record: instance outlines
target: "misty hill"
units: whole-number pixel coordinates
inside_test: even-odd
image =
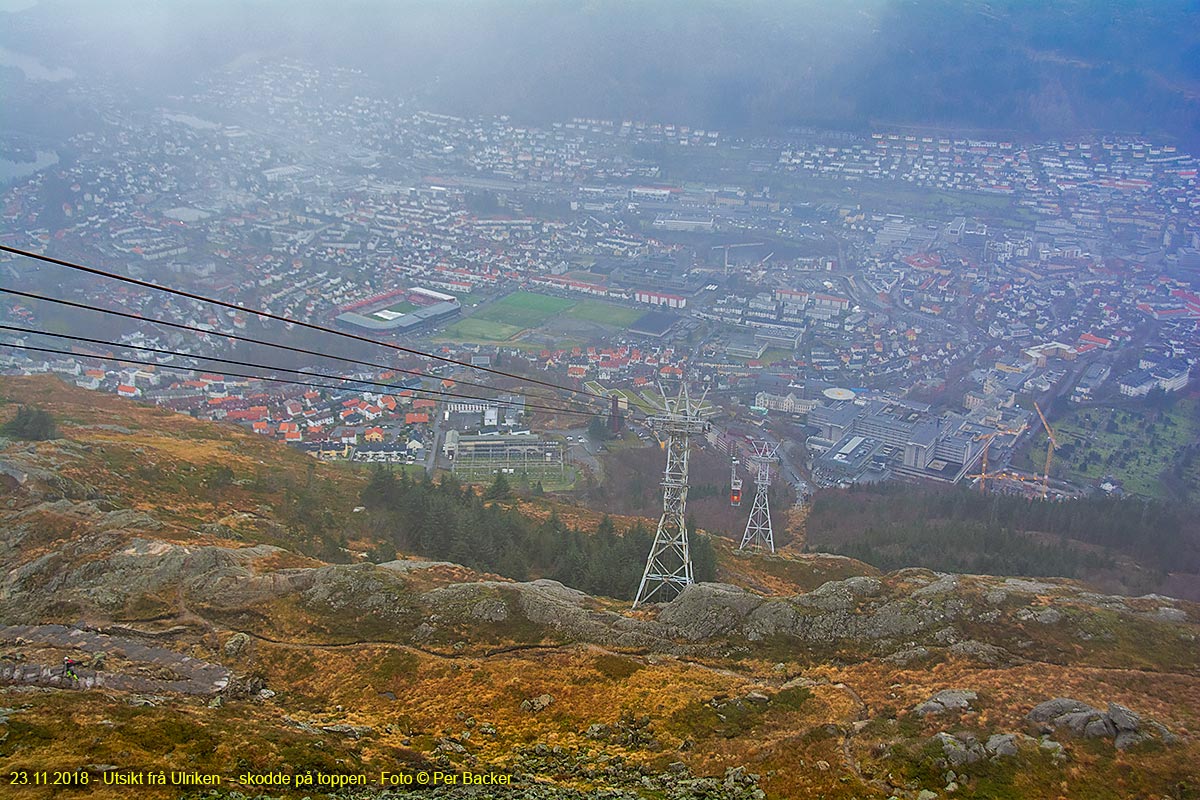
[[[802,124],[859,129],[872,125],[912,125],[999,131],[1041,137],[1095,130],[1168,134],[1193,142],[1200,123],[1200,9],[1184,0],[1093,3],[1071,0],[1046,4],[939,0],[851,0],[847,2],[681,2],[632,3],[488,2],[295,4],[291,3],[124,2],[98,5],[77,0],[46,0],[11,17],[0,43],[82,72],[109,74],[130,88],[177,93],[207,70],[267,57],[289,56],[361,68],[374,80],[435,110],[461,115],[508,114],[521,121],[544,122],[577,116],[672,121],[706,127],[762,133]]]
[[[57,438],[0,440],[0,758],[33,769],[134,770],[200,770],[232,780],[246,771],[376,776],[384,768],[492,771],[513,776],[517,785],[487,795],[514,798],[639,798],[931,797],[951,784],[956,797],[1115,797],[1186,792],[1200,749],[1194,734],[1200,678],[1200,607],[1156,596],[1129,598],[1099,595],[1073,582],[953,575],[912,568],[885,574],[852,559],[819,555],[744,556],[717,547],[723,583],[698,583],[668,605],[630,613],[627,603],[588,595],[552,580],[511,581],[446,562],[407,558],[371,565],[363,557],[372,542],[356,504],[380,485],[366,474],[319,463],[260,436],[38,378],[5,378],[0,385],[0,425],[33,405],[53,416]],[[597,514],[550,501],[494,500],[517,514],[558,515],[580,530],[596,525]],[[78,682],[65,682],[59,665],[66,654],[80,662]],[[144,788],[138,795],[175,797],[179,790]],[[120,796],[121,788],[99,786],[93,796]],[[379,788],[365,787],[350,796],[376,797]],[[478,796],[451,788],[444,797]]]

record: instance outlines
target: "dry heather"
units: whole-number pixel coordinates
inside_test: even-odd
[[[83,797],[129,796],[100,782],[109,769],[197,771],[222,775],[228,792],[247,770],[376,776],[383,769],[495,770],[516,777],[522,788],[498,797],[608,797],[1066,798],[1189,797],[1200,793],[1194,765],[1200,762],[1200,612],[1195,605],[1158,597],[1128,598],[1099,595],[1074,582],[942,575],[915,568],[885,575],[849,558],[800,554],[742,554],[718,542],[719,583],[693,587],[671,605],[631,613],[625,603],[585,595],[550,581],[516,583],[449,564],[406,560],[375,566],[357,556],[371,541],[352,513],[365,477],[351,469],[321,464],[259,437],[39,379],[5,379],[0,394],[10,402],[37,403],[56,415],[65,438],[49,443],[6,443],[0,457],[9,475],[0,504],[0,623],[66,626],[9,628],[0,645],[0,770],[86,770],[92,781]],[[314,493],[349,545],[334,564],[319,551],[321,522],[293,505],[299,489]],[[1032,708],[1057,696],[1083,702],[1097,713],[1058,725],[1030,721]],[[522,501],[522,511],[595,524],[598,516],[559,501]],[[87,686],[66,685],[52,670],[68,654],[80,661]],[[1124,719],[1122,706],[1139,718],[1121,745],[1105,720]],[[229,680],[180,688],[192,669]],[[6,786],[5,797],[48,797],[45,788]],[[205,481],[221,464],[233,469],[234,482],[217,486]],[[177,797],[180,789],[137,787],[136,797]]]

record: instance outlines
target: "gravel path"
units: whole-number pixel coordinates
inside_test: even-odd
[[[100,653],[111,654],[130,661],[152,665],[169,670],[178,677],[172,680],[77,668],[78,682],[66,678],[62,665],[46,665],[0,662],[0,682],[71,687],[82,689],[107,688],[140,692],[162,692],[195,695],[210,695],[221,691],[229,684],[230,672],[222,666],[196,659],[168,649],[148,646],[132,639],[61,625],[0,626],[0,641],[12,644],[30,643],[70,648],[93,654]]]

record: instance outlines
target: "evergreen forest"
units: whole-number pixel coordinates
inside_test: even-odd
[[[622,599],[633,599],[653,540],[653,532],[639,522],[620,532],[606,515],[593,532],[568,528],[554,511],[541,522],[516,509],[508,480],[502,473],[482,492],[447,473],[435,481],[423,475],[418,477],[376,469],[362,493],[361,502],[371,515],[371,524],[378,543],[372,555],[377,562],[393,559],[398,551],[417,554],[425,558],[449,561],[516,580],[549,578],[588,593]],[[713,581],[716,573],[716,556],[709,537],[692,530],[690,538],[695,580]]]

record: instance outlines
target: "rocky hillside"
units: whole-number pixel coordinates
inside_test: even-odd
[[[512,582],[447,563],[404,558],[373,565],[362,557],[372,543],[353,512],[366,476],[323,464],[252,435],[38,379],[2,379],[0,422],[25,402],[52,412],[63,438],[45,442],[0,441],[0,761],[10,770],[86,770],[97,784],[106,771],[194,770],[223,776],[222,792],[259,793],[236,782],[249,771],[355,776],[424,768],[509,775],[515,784],[501,789],[445,788],[442,796],[551,797],[905,797],[1187,797],[1200,791],[1194,765],[1200,762],[1200,606],[1156,596],[1132,598],[1099,594],[1075,582],[945,574],[913,569],[883,574],[848,558],[815,555],[743,556],[719,549],[721,583],[694,585],[669,605],[631,612],[627,603],[587,595],[553,581]],[[138,796],[179,796],[181,789],[143,787]],[[79,661],[75,679],[62,674],[63,656]],[[376,797],[378,785],[352,789]]]

